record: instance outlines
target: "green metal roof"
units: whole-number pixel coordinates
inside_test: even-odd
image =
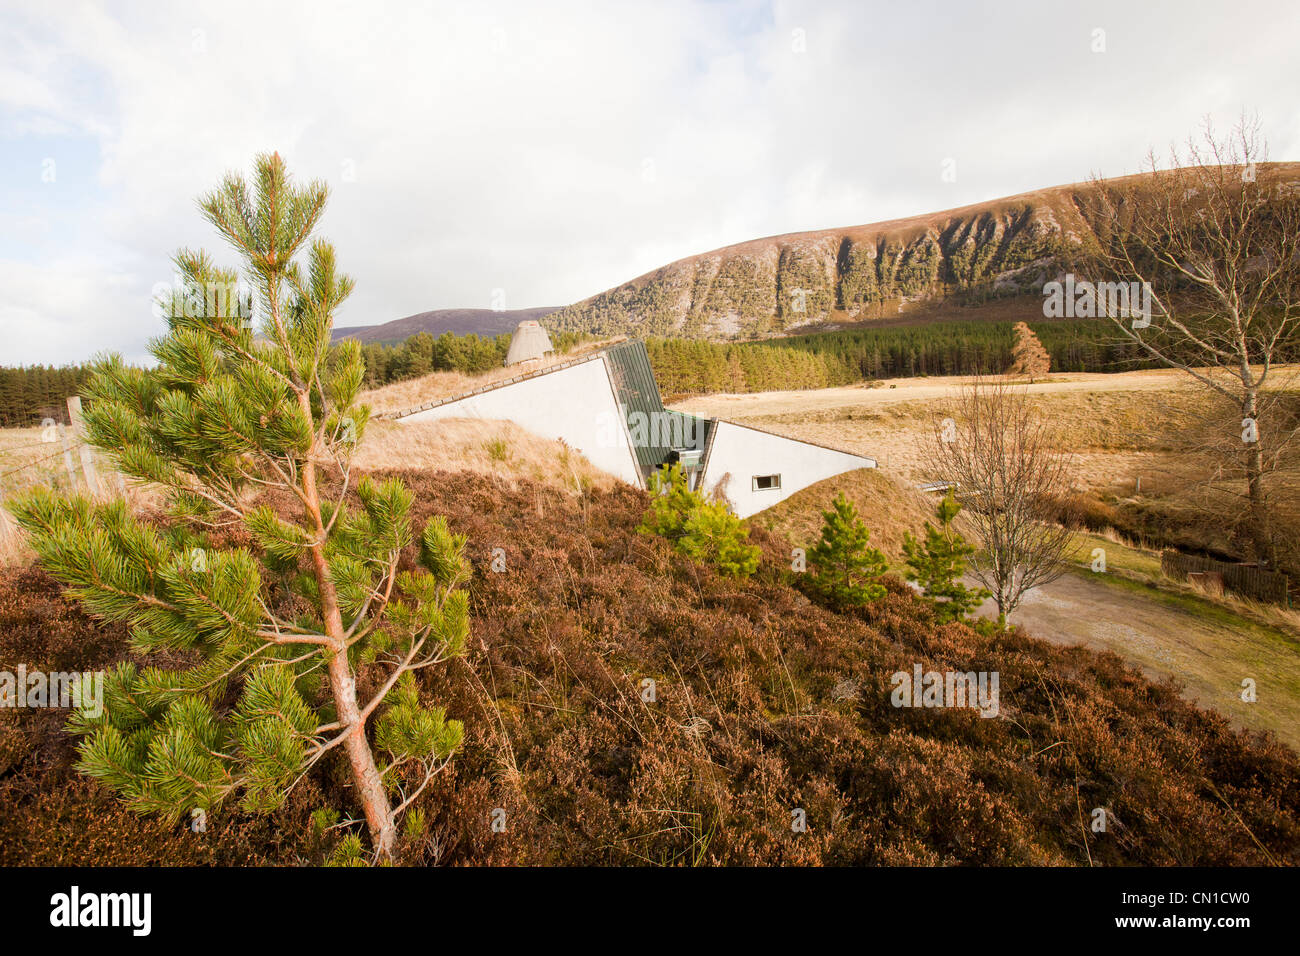
[[[712,420],[665,409],[644,343],[635,339],[614,345],[604,351],[612,372],[617,400],[629,429],[638,463],[644,472],[652,471],[667,461],[675,448],[705,448]]]

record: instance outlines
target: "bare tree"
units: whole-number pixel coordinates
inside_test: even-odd
[[[1055,503],[1070,492],[1070,457],[1056,449],[1046,420],[1033,410],[1026,392],[999,378],[975,379],[961,389],[953,415],[937,423],[934,442],[926,448],[926,469],[935,481],[954,485],[966,508],[965,514],[984,546],[969,559],[970,574],[993,595],[1002,624],[1028,591],[1058,578],[1066,569],[1064,558],[1072,537],[1071,532],[1053,521]]]
[[[1249,505],[1247,462],[1240,433],[1224,427],[1213,427],[1213,423],[1236,423],[1240,408],[1235,400],[1201,387],[1188,375],[1183,387],[1169,392],[1152,392],[1142,395],[1143,415],[1154,425],[1146,432],[1156,455],[1142,463],[1142,492],[1165,501],[1151,501],[1148,527],[1161,529],[1157,537],[1170,543],[1185,543],[1224,553],[1254,554],[1254,525]],[[1300,568],[1300,414],[1300,392],[1271,387],[1259,394],[1257,417],[1263,485],[1266,495],[1271,542],[1279,570]]]
[[[1098,306],[1096,315],[1106,317],[1147,355],[1184,372],[1226,401],[1231,414],[1211,426],[1233,437],[1231,454],[1244,481],[1251,551],[1262,565],[1276,565],[1275,535],[1265,479],[1289,435],[1269,435],[1261,426],[1263,392],[1280,387],[1278,363],[1294,357],[1300,325],[1300,176],[1294,167],[1268,164],[1258,122],[1243,118],[1226,137],[1218,138],[1207,120],[1200,138],[1190,138],[1183,152],[1171,148],[1169,168],[1161,168],[1152,152],[1142,174],[1119,180],[1094,179],[1085,199],[1085,217],[1094,223],[1095,235],[1080,245],[1075,267],[1090,274],[1089,288],[1130,286],[1143,303],[1138,309],[1131,294]]]

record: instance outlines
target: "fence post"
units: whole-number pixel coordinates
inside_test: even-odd
[[[74,467],[71,451],[70,431],[61,421],[58,425],[58,430],[62,445],[63,457],[69,481],[69,492],[75,492],[77,487],[76,471]]]
[[[89,493],[94,497],[98,497],[101,491],[96,472],[92,449],[85,441],[81,402],[81,398],[77,396],[72,396],[67,399],[67,408],[74,433],[79,442],[80,459],[83,473]]]

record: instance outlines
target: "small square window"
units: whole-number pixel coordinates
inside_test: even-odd
[[[775,489],[781,488],[781,476],[778,474],[771,475],[753,476],[752,481],[752,491]]]

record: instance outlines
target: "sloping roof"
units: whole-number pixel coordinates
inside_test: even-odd
[[[612,373],[617,400],[624,413],[633,441],[638,463],[643,469],[656,469],[666,461],[674,447],[704,448],[713,420],[665,409],[643,341],[631,340],[603,350]]]
[[[545,354],[554,350],[550,339],[544,328],[537,321],[527,320],[520,323],[513,334],[505,363],[508,366],[533,359],[542,358]]]
[[[725,424],[758,432],[789,441],[807,445],[842,454],[863,459],[872,462],[873,467],[879,466],[878,460],[871,456],[847,450],[823,443],[796,437],[766,428],[761,427],[745,422],[719,418],[715,418],[710,421],[716,424]]]

